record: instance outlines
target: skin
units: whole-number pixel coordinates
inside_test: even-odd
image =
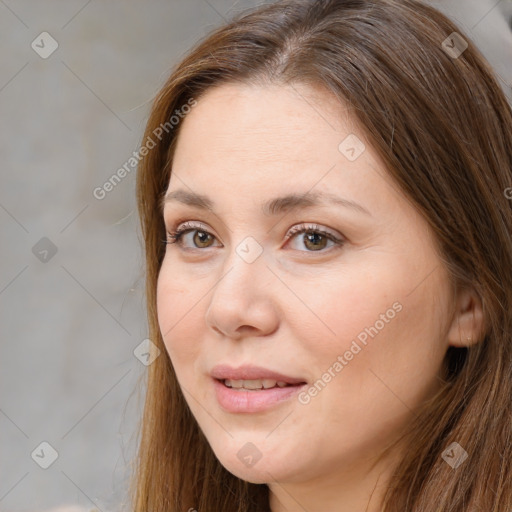
[[[208,91],[182,122],[168,191],[183,189],[207,195],[215,202],[215,209],[204,211],[175,201],[166,203],[163,214],[169,233],[184,221],[200,221],[213,237],[199,237],[201,229],[183,235],[183,247],[169,243],[159,276],[157,295],[158,318],[165,345],[190,409],[220,462],[240,479],[270,485],[272,512],[331,510],[342,512],[376,512],[388,477],[403,451],[399,444],[386,457],[376,460],[414,416],[414,409],[438,389],[441,364],[448,347],[465,345],[469,336],[475,341],[482,308],[471,291],[455,297],[425,220],[398,189],[347,108],[325,90],[304,85],[284,86],[253,86],[226,84]],[[303,379],[312,385],[344,354],[365,327],[373,326],[396,303],[402,307],[355,356],[306,405],[295,398],[260,413],[228,413],[218,406],[209,372],[215,364],[255,364]],[[328,191],[364,206],[370,215],[337,205],[305,208],[271,217],[264,215],[260,207],[266,200],[292,192],[305,193],[309,191]],[[286,241],[287,230],[302,223],[314,223],[345,240],[342,246],[320,240],[318,249],[301,233]],[[352,132],[367,146],[361,155],[351,162],[337,147]],[[250,235],[264,251],[250,264],[236,253],[237,246]],[[236,455],[248,441],[257,447],[262,459],[249,468]]]

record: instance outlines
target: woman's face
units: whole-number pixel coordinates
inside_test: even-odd
[[[442,361],[447,348],[446,334],[451,289],[426,223],[394,184],[363,134],[342,104],[324,91],[299,85],[256,87],[229,84],[210,90],[182,122],[167,193],[177,194],[164,205],[164,220],[169,233],[188,223],[180,241],[167,246],[158,281],[157,302],[160,329],[179,382],[190,409],[220,462],[234,475],[252,482],[304,482],[350,472],[381,453],[415,414],[414,409],[437,389]]]

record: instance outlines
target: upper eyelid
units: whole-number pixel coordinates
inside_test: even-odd
[[[324,226],[320,224],[312,222],[300,222],[294,225],[287,230],[286,234],[293,232],[290,234],[294,234],[294,232],[299,232],[307,230],[315,231],[319,231],[327,234],[331,236],[336,239],[341,239],[345,237],[336,233],[331,229]]]
[[[184,232],[188,232],[196,230],[205,232],[209,234],[213,237],[218,241],[218,237],[212,233],[210,228],[203,223],[199,221],[190,221],[178,221],[173,225],[177,226],[168,230],[168,234],[174,234],[180,232],[184,235]]]
[[[176,231],[190,228],[191,229],[202,229],[209,232],[210,228],[205,224],[199,221],[184,221],[182,222],[178,222],[175,229]]]

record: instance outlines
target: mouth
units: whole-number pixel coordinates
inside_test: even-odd
[[[211,376],[216,379],[227,383],[228,386],[239,388],[241,382],[246,389],[258,389],[276,387],[274,386],[284,387],[287,385],[293,385],[306,383],[305,379],[289,376],[282,373],[259,366],[249,365],[243,365],[237,368],[225,364],[221,364],[215,366],[211,371]]]
[[[226,365],[220,365],[213,368],[211,374],[218,403],[223,410],[232,413],[253,413],[260,412],[277,407],[289,401],[301,391],[307,384],[305,379],[288,376],[265,368],[252,366],[243,366],[235,369]]]
[[[225,386],[234,390],[247,391],[258,391],[271,389],[276,388],[281,388],[298,386],[306,383],[293,384],[282,381],[278,381],[270,379],[256,379],[246,380],[222,379],[224,380],[215,379],[221,382]]]

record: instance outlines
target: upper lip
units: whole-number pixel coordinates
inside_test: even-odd
[[[236,368],[230,366],[226,364],[218,364],[211,371],[211,376],[216,379],[221,380],[253,380],[270,379],[279,382],[284,382],[288,384],[300,384],[305,383],[304,379],[288,376],[266,368],[250,365],[243,365]]]

